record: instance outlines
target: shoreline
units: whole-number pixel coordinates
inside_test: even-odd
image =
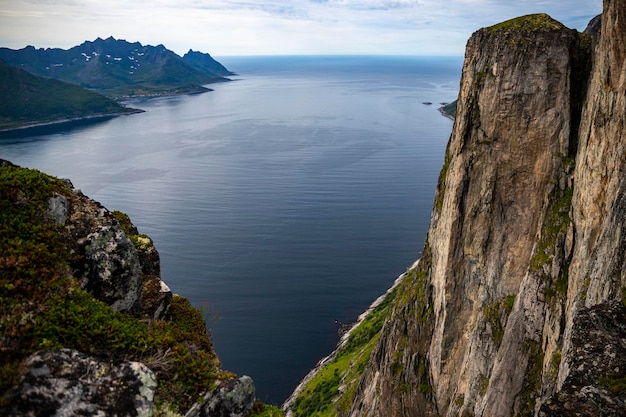
[[[0,133],[12,133],[10,132],[22,133],[30,129],[68,124],[75,122],[86,121],[96,121],[100,119],[107,119],[125,115],[138,114],[146,111],[140,109],[126,108],[127,111],[112,113],[102,113],[86,116],[55,120],[46,122],[35,122],[14,127],[6,128],[0,128]]]
[[[447,112],[446,113],[445,106],[441,106],[443,107],[439,107],[438,110],[443,116],[453,121],[455,120],[455,117]]]
[[[438,110],[443,116],[453,121],[455,120],[455,117],[449,114],[445,111],[444,107],[439,107]]]
[[[292,417],[293,414],[291,410],[298,396],[302,391],[305,385],[313,379],[320,371],[327,364],[336,358],[340,349],[344,347],[353,331],[367,318],[376,307],[382,303],[386,296],[398,287],[407,273],[417,267],[420,261],[419,257],[405,272],[398,276],[389,289],[383,294],[376,298],[364,312],[359,315],[357,319],[341,337],[334,350],[328,355],[318,361],[314,368],[309,371],[301,380],[288,398],[282,404],[281,409],[285,412],[287,417]]]

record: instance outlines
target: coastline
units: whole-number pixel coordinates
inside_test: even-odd
[[[455,120],[455,117],[457,100],[454,101],[450,103],[444,102],[440,103],[441,105],[442,106],[438,108],[438,110],[444,117],[448,118],[453,121]]]
[[[351,334],[368,316],[376,307],[382,303],[386,296],[398,287],[407,273],[417,267],[420,261],[419,257],[405,272],[398,276],[390,288],[383,294],[376,298],[364,312],[359,315],[357,319],[341,337],[334,350],[328,355],[320,360],[312,370],[301,380],[292,393],[284,402],[281,407],[288,417],[294,416],[291,410],[298,396],[302,391],[305,385],[313,379],[320,371],[323,367],[336,358],[341,348],[345,346]]]
[[[443,116],[453,121],[455,120],[455,117],[446,112],[445,107],[446,106],[441,106],[443,107],[439,107],[438,110]]]
[[[15,127],[5,128],[0,128],[0,133],[4,133],[15,132],[22,133],[29,130],[43,127],[58,126],[75,122],[86,121],[94,121],[103,120],[120,116],[142,113],[144,112],[144,110],[131,108],[125,108],[126,111],[111,113],[101,113],[85,116],[64,119],[60,119],[44,122],[34,122],[20,125]]]

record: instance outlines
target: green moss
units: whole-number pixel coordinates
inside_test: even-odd
[[[69,254],[63,246],[58,233],[58,226],[48,220],[46,214],[49,198],[55,193],[68,195],[69,191],[62,182],[38,171],[9,166],[0,168],[0,242],[0,332],[3,336],[3,348],[0,366],[0,392],[14,384],[19,362],[34,350],[32,337],[28,337],[39,314],[37,307],[50,295],[55,295],[64,291],[68,281],[69,269],[65,260]]]
[[[437,187],[437,191],[435,200],[434,205],[437,210],[441,212],[443,205],[443,200],[445,195],[446,187],[446,181],[449,165],[451,161],[451,156],[448,144],[444,158],[444,162],[439,174]]]
[[[483,315],[486,321],[489,325],[491,329],[491,334],[494,342],[497,347],[499,347],[501,343],[503,338],[504,332],[500,319],[500,308],[501,306],[499,302],[493,304],[485,306],[483,310]]]
[[[527,346],[529,354],[529,361],[526,376],[522,390],[519,395],[522,397],[522,408],[520,411],[520,416],[530,416],[534,415],[534,409],[537,397],[540,396],[542,371],[543,367],[544,353],[539,342],[533,341],[528,341]]]
[[[516,296],[514,295],[510,295],[506,297],[505,298],[503,302],[503,307],[504,307],[507,314],[511,314],[510,313],[512,310],[515,302]]]
[[[296,400],[293,408],[294,416],[332,416],[349,411],[354,397],[360,376],[364,370],[371,353],[377,343],[385,319],[396,296],[396,291],[392,291],[385,298],[350,335],[346,343],[341,347],[332,361],[319,371],[317,375],[306,385]],[[342,392],[338,391],[340,386],[343,386]]]
[[[555,255],[557,239],[560,234],[566,233],[571,221],[569,214],[573,193],[573,189],[569,188],[560,193],[560,197],[552,203],[545,221],[542,227],[542,235],[539,241],[537,250],[530,263],[531,270],[542,272],[544,265],[552,264]],[[561,266],[561,270],[559,275],[555,280],[547,275],[542,273],[547,281],[544,290],[546,301],[551,302],[560,299],[566,294],[568,285],[569,265],[566,263]],[[564,163],[569,163],[566,159]]]
[[[504,315],[508,316],[512,310],[515,300],[515,295],[510,295],[499,301],[492,304],[488,305],[483,308],[483,316],[486,322],[489,326],[491,330],[491,335],[496,346],[499,347],[503,339],[504,333],[504,329],[501,322],[501,316]]]
[[[593,36],[589,34],[585,33],[581,33],[579,34],[580,44],[581,48],[585,50],[591,51],[593,44]]]
[[[248,417],[284,417],[285,414],[283,412],[280,408],[272,405],[265,404],[258,400],[257,400],[252,409],[247,416]]]
[[[562,354],[561,350],[558,350],[558,349],[553,352],[552,357],[550,362],[551,366],[550,372],[550,376],[556,380],[557,375],[558,377],[558,372],[562,358]]]
[[[112,211],[113,216],[117,219],[124,232],[129,236],[136,234],[134,230],[134,226],[131,221],[130,217],[125,213],[118,210]]]
[[[480,376],[479,389],[479,394],[483,397],[486,393],[489,385],[490,379],[486,376],[481,374]]]
[[[398,290],[399,294],[399,304],[403,305],[405,304],[410,306],[412,313],[421,324],[434,316],[433,304],[429,302],[430,294],[430,284],[428,280],[427,268],[418,268],[420,269],[408,271]]]
[[[619,395],[626,395],[626,374],[609,374],[611,375],[603,376],[599,377],[599,383],[601,387],[606,389],[610,391],[611,393]]]
[[[486,79],[489,72],[484,70],[485,71],[481,71],[477,72],[476,77],[476,86],[477,88],[481,88],[484,84],[485,79]]]
[[[551,264],[554,258],[554,254],[557,238],[560,233],[565,233],[571,222],[569,215],[573,193],[573,189],[569,188],[564,191],[560,192],[560,196],[556,198],[549,208],[546,218],[542,227],[542,233],[538,245],[537,250],[530,263],[531,269],[535,271],[541,271],[544,265]]]
[[[417,389],[424,394],[428,395],[432,393],[432,388],[429,377],[430,372],[428,366],[427,359],[423,356],[418,354],[416,362],[417,362],[417,368],[415,371],[419,377],[420,381],[419,381]]]
[[[527,15],[508,20],[504,22],[497,24],[487,28],[490,32],[517,32],[524,33],[540,31],[548,31],[559,30],[565,28],[562,24],[551,18],[548,14],[535,14]]]
[[[143,234],[138,234],[136,235],[130,235],[128,236],[131,241],[137,249],[145,251],[151,251],[154,247],[152,240],[147,235]]]

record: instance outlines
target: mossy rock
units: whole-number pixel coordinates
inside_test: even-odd
[[[555,20],[548,15],[543,13],[539,14],[532,14],[519,17],[505,21],[487,28],[491,33],[500,32],[512,33],[517,32],[521,33],[542,32],[546,32],[567,29],[563,24]]]

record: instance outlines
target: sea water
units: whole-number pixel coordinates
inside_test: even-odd
[[[462,58],[386,57],[314,57],[226,57],[218,59],[236,74],[231,82],[210,85],[215,90],[204,94],[131,100],[128,104],[146,112],[95,123],[40,130],[34,135],[5,135],[0,140],[0,158],[74,181],[74,186],[109,209],[127,212],[142,233],[151,235],[161,256],[162,277],[174,292],[190,299],[205,315],[222,368],[254,378],[259,398],[279,405],[314,364],[331,351],[338,340],[341,325],[351,323],[420,255],[430,218],[436,183],[453,122],[439,114],[440,103],[457,99]]]

